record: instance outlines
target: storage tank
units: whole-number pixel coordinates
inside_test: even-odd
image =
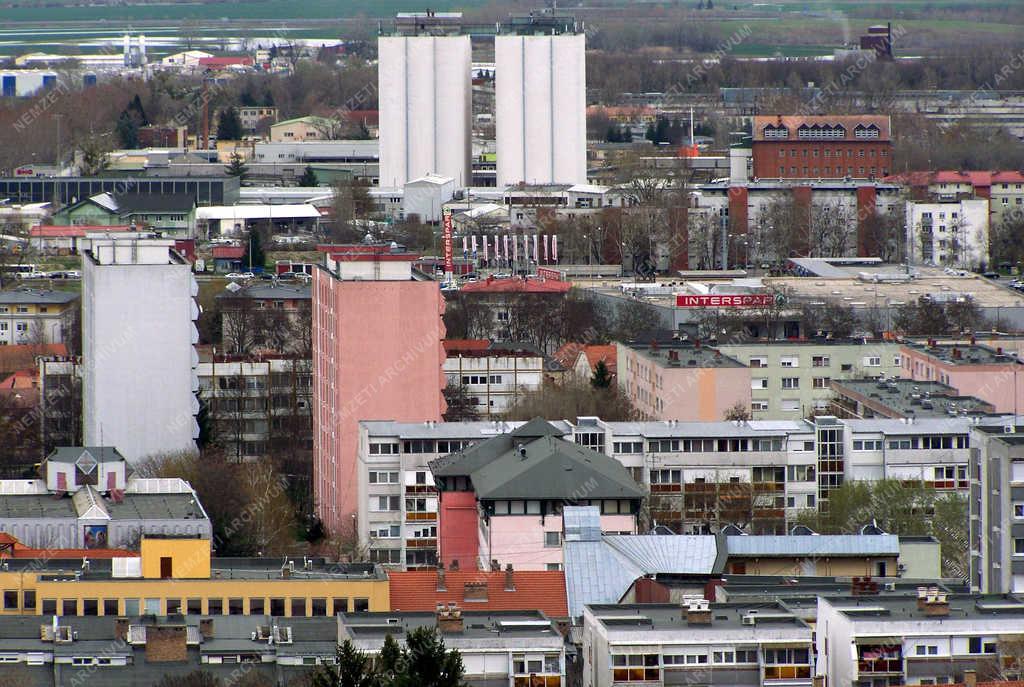
[[[581,33],[551,35],[500,35],[495,38],[497,185],[501,187],[519,183],[586,183],[586,165],[585,36]]]
[[[471,106],[471,49],[470,36],[382,36],[378,39],[379,69],[380,187],[401,187],[409,181],[431,173],[453,178],[459,187],[470,184]]]

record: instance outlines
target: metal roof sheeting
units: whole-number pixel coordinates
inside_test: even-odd
[[[732,536],[726,538],[728,555],[733,556],[852,556],[875,555],[899,555],[899,537],[895,535],[812,535],[806,536],[762,535],[760,536]]]

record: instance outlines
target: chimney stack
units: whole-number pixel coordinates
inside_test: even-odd
[[[213,637],[214,631],[214,622],[213,618],[201,618],[199,625],[200,634],[205,639],[209,639]]]
[[[447,591],[444,564],[439,562],[436,569],[436,591],[441,592]]]
[[[501,570],[500,565],[497,559],[493,559],[491,560],[491,564],[490,566],[491,572],[498,572]]]
[[[505,571],[505,585],[504,587],[505,591],[515,591],[515,584],[512,563],[507,563]]]
[[[125,617],[119,617],[115,619],[115,638],[122,641],[127,641],[128,637],[129,619]]]
[[[458,559],[453,559],[451,562],[450,566],[450,570],[453,571],[458,571],[459,569],[459,563]]]
[[[443,634],[461,633],[464,628],[461,609],[454,603],[437,603],[436,608],[437,628]]]
[[[712,616],[710,608],[710,602],[704,599],[693,599],[685,602],[686,616],[687,624],[693,626],[706,626],[712,624]]]
[[[924,614],[928,617],[945,617],[949,615],[950,610],[946,592],[940,592],[936,586],[929,589],[925,599],[924,608]]]

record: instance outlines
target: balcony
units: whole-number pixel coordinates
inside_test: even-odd
[[[682,484],[651,484],[650,489],[651,493],[680,493],[682,490]]]
[[[764,667],[764,680],[786,680],[811,679],[811,668],[807,665],[772,665]]]
[[[422,539],[407,539],[406,544],[407,548],[425,549],[423,548],[432,549],[436,549],[437,545],[437,538],[424,538]]]
[[[429,522],[437,520],[437,512],[406,512],[405,519],[406,522]]]
[[[433,485],[417,484],[415,485],[405,485],[405,494],[436,494],[436,489]]]

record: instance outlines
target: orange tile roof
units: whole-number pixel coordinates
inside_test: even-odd
[[[473,570],[444,571],[447,591],[436,591],[437,575],[436,570],[415,570],[402,572],[389,572],[391,610],[402,611],[434,611],[438,602],[454,602],[469,610],[540,610],[550,618],[568,617],[568,611],[564,573],[560,571],[515,571],[513,575],[516,591],[505,591],[505,572],[496,572]],[[464,584],[468,582],[486,582],[488,589],[488,601],[465,601],[463,597]]]
[[[57,344],[21,344],[0,346],[0,374],[8,374],[18,370],[32,369],[36,368],[36,356],[68,356],[66,344],[60,343]]]
[[[41,549],[26,547],[14,536],[0,532],[0,545],[9,545],[14,548],[10,556],[5,555],[0,557],[10,557],[20,559],[66,559],[81,558],[104,559],[130,557],[137,557],[139,553],[122,549],[111,549],[107,548],[99,549]]]
[[[604,361],[610,373],[616,374],[617,350],[614,345],[587,345],[583,351],[587,358],[591,370],[595,370],[599,361]]]

